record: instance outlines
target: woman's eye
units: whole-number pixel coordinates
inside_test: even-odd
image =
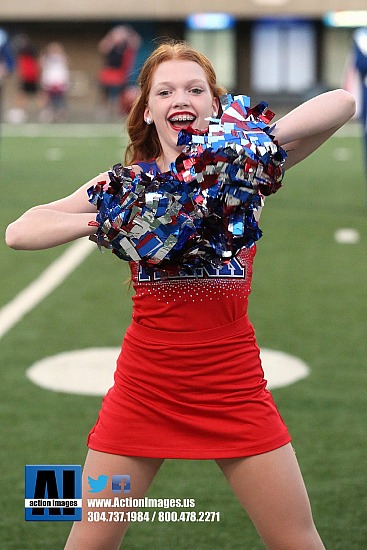
[[[170,92],[167,90],[163,90],[159,92],[158,95],[163,97],[168,96]]]
[[[194,94],[198,95],[204,92],[203,91],[201,88],[195,88],[197,87],[193,88],[192,87],[191,92]]]

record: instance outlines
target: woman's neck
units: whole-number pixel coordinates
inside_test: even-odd
[[[162,156],[161,156],[156,159],[156,164],[160,172],[163,173],[169,171],[171,163],[172,162],[167,160]]]
[[[175,161],[178,156],[183,149],[183,147],[172,150],[167,150],[166,153],[162,152],[156,159],[156,163],[161,173],[162,172],[166,172],[170,170],[171,163]]]

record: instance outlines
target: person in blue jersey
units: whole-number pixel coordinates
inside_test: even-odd
[[[2,91],[4,82],[6,77],[11,73],[12,73],[15,67],[15,60],[13,52],[11,48],[8,33],[4,29],[0,28],[0,124],[2,120]]]

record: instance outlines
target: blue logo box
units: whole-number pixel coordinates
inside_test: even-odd
[[[25,520],[30,521],[80,521],[82,518],[82,467],[79,465],[25,465]]]

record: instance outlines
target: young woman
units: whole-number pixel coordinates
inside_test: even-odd
[[[266,387],[253,329],[246,315],[255,246],[240,251],[233,260],[236,277],[215,273],[208,274],[204,268],[197,277],[149,277],[138,263],[131,263],[135,291],[133,320],[125,336],[115,375],[115,383],[104,399],[98,421],[89,435],[83,482],[84,498],[88,496],[88,475],[95,479],[101,474],[112,475],[118,472],[131,475],[131,497],[144,497],[164,458],[215,459],[252,521],[268,549],[313,550],[324,548],[313,522],[310,505],[287,429]],[[183,149],[176,142],[179,131],[190,124],[193,128],[206,129],[208,117],[221,115],[220,97],[224,90],[217,85],[214,70],[207,59],[184,43],[170,43],[159,46],[147,60],[140,75],[141,94],[134,106],[128,121],[130,141],[127,151],[127,161],[136,173],[144,171],[165,172]],[[32,208],[8,227],[6,238],[8,245],[17,249],[40,249],[55,246],[80,237],[93,235],[95,208],[88,202],[87,188],[109,177],[101,174],[66,198]],[[290,168],[313,152],[354,114],[354,99],[347,91],[335,90],[312,99],[277,121],[274,133],[279,143],[288,153],[285,168]],[[128,524],[123,522],[90,523],[85,510],[82,521],[74,524],[66,546],[67,550],[119,548]],[[106,498],[115,496],[108,485],[99,495]]]

